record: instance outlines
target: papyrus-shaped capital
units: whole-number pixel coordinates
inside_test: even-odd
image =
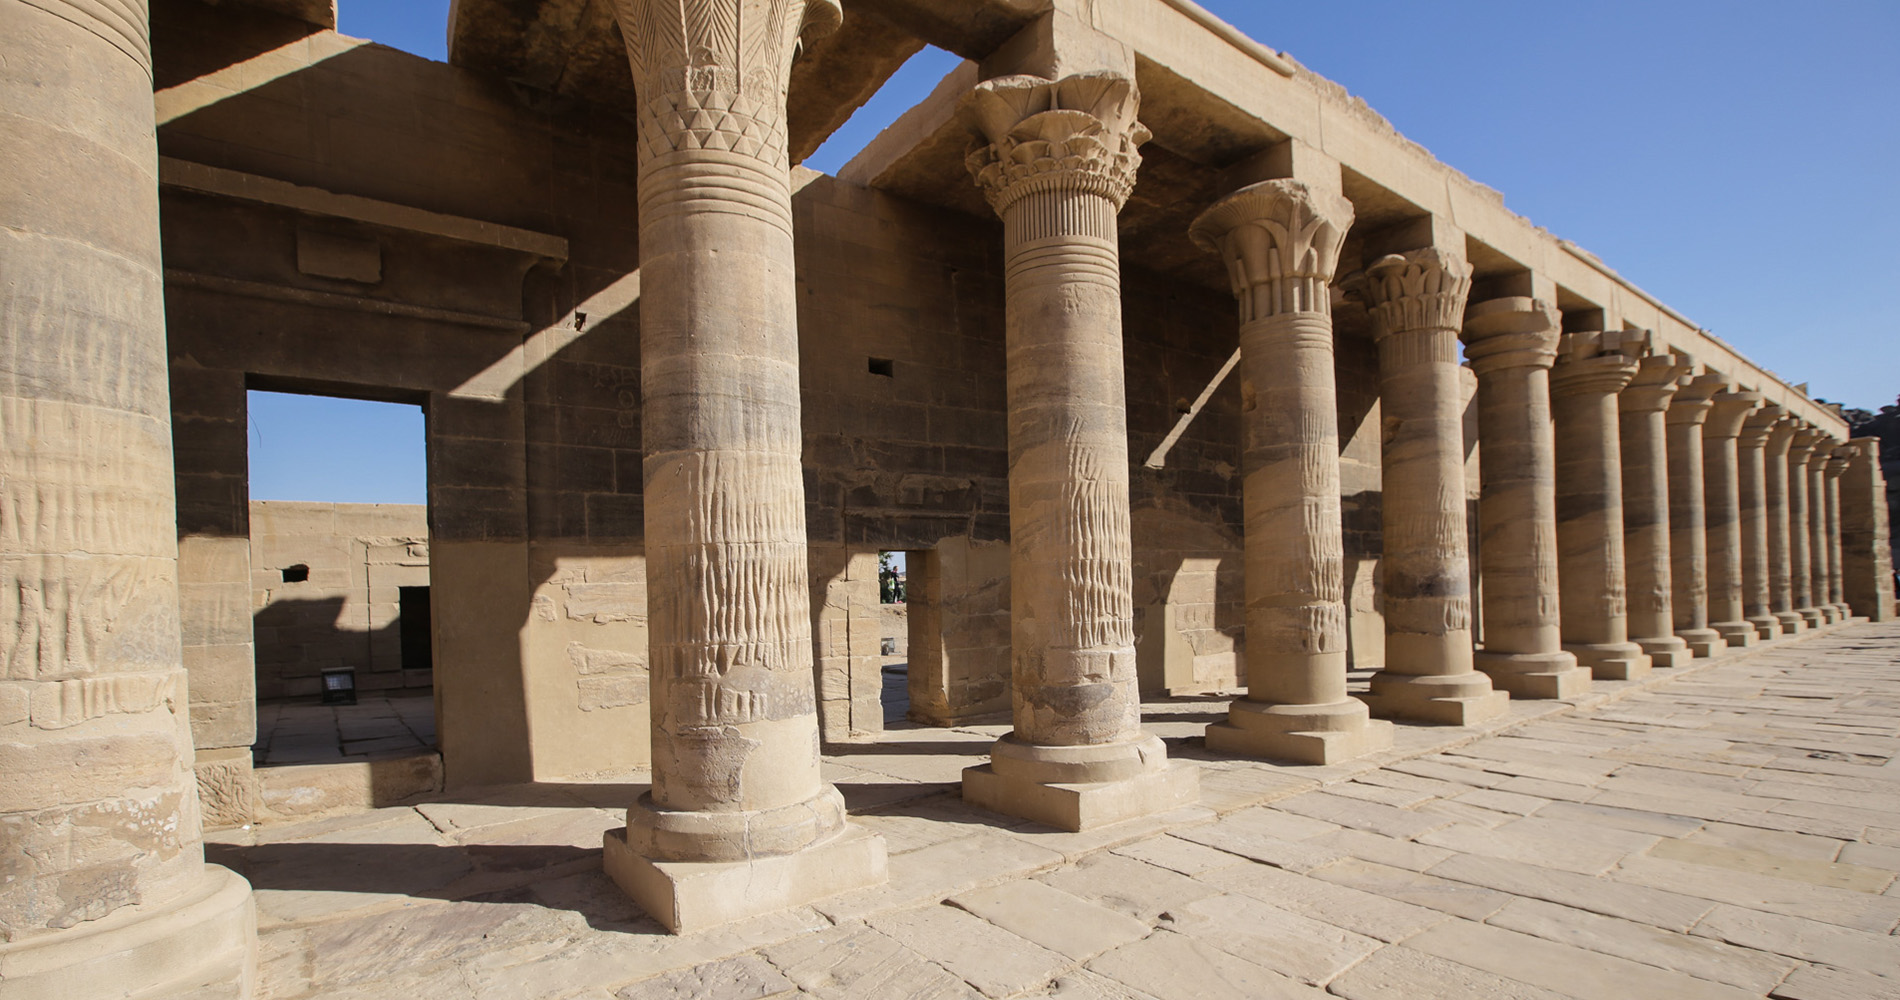
[[[1139,95],[1135,82],[1118,73],[1082,73],[1055,80],[1025,75],[1000,77],[980,83],[965,101],[964,115],[978,137],[965,163],[998,215],[1030,193],[1048,191],[1093,194],[1109,199],[1118,211],[1132,191],[1141,159],[1137,148],[1150,137],[1149,130],[1138,121]]]

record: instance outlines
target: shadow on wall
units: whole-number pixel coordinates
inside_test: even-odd
[[[331,596],[312,599],[278,598],[252,615],[258,690],[260,699],[312,696],[321,692],[321,672],[326,669],[351,668],[357,671],[356,684],[360,692],[401,689],[409,685],[404,679],[417,673],[405,662],[403,670],[371,672],[372,650],[378,647],[401,649],[403,631],[401,617],[379,628],[353,628],[342,625],[346,596]],[[427,690],[426,680],[417,688]]]

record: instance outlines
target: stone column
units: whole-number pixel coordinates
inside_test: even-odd
[[[792,58],[802,40],[839,23],[837,0],[789,0],[764,11],[743,0],[618,0],[617,9],[638,93],[644,490],[651,694],[653,788],[628,809],[627,827],[607,834],[605,869],[650,915],[677,932],[722,923],[884,879],[883,839],[846,824],[842,796],[820,777],[802,472],[796,300],[785,103]]]
[[[1771,612],[1780,624],[1782,635],[1792,635],[1808,630],[1807,620],[1798,610],[1793,584],[1794,569],[1789,453],[1799,425],[1788,415],[1771,430],[1764,451],[1766,474],[1768,548],[1768,575],[1771,594]]]
[[[1880,438],[1855,438],[1844,448],[1850,454],[1849,467],[1840,481],[1844,594],[1854,614],[1876,622],[1891,621],[1895,615],[1894,572],[1885,479],[1880,464]]]
[[[1702,434],[1707,558],[1707,616],[1712,627],[1730,647],[1753,645],[1757,638],[1757,626],[1749,621],[1744,598],[1743,535],[1739,439],[1745,421],[1762,401],[1760,392],[1724,391],[1715,394]]]
[[[1493,690],[1489,676],[1474,669],[1471,624],[1471,586],[1467,539],[1462,402],[1457,334],[1461,328],[1471,272],[1466,262],[1448,249],[1436,247],[1382,257],[1368,268],[1366,290],[1379,350],[1380,398],[1386,431],[1382,451],[1382,555],[1387,636],[1385,668],[1373,677],[1368,701],[1376,715],[1432,723],[1469,726],[1506,712],[1508,693]]]
[[[1714,394],[1726,388],[1726,380],[1717,375],[1705,374],[1681,382],[1665,416],[1671,597],[1674,633],[1686,642],[1695,657],[1709,657],[1727,646],[1721,634],[1709,627],[1708,600],[1709,587],[1703,433]]]
[[[175,502],[161,269],[156,147],[147,10],[143,0],[104,4],[0,1],[0,318],[0,942],[0,996],[40,998],[194,995],[249,998],[256,971],[256,933],[251,887],[231,871],[204,863],[179,615]]]
[[[1843,620],[1839,610],[1834,605],[1829,591],[1831,575],[1830,563],[1831,553],[1827,530],[1826,467],[1837,444],[1832,438],[1823,436],[1808,457],[1807,470],[1809,517],[1810,593],[1813,606],[1821,612],[1824,623],[1831,624]]]
[[[1562,645],[1559,591],[1555,474],[1556,454],[1548,378],[1561,335],[1558,312],[1548,303],[1528,297],[1507,297],[1474,304],[1467,310],[1463,334],[1467,357],[1477,377],[1481,491],[1479,524],[1484,648],[1475,654],[1475,665],[1492,678],[1494,685],[1516,697],[1565,698],[1587,692],[1591,676]]]
[[[1137,122],[1138,94],[1133,81],[1115,73],[1089,73],[1054,81],[1033,76],[1007,76],[980,83],[965,108],[979,138],[966,163],[1005,227],[1006,349],[1010,472],[1013,730],[992,746],[991,763],[964,771],[963,797],[975,805],[1074,831],[1181,806],[1198,799],[1198,770],[1169,762],[1161,739],[1142,731],[1134,644],[1128,461],[1124,390],[1117,215],[1133,187],[1147,130]]]
[[[1794,609],[1810,629],[1819,627],[1828,621],[1814,594],[1813,530],[1810,497],[1809,461],[1815,449],[1826,437],[1825,433],[1803,424],[1796,430],[1789,448],[1787,459],[1789,556],[1791,590]]]
[[[1747,416],[1736,444],[1739,493],[1742,599],[1745,620],[1755,628],[1758,639],[1772,639],[1781,635],[1781,625],[1772,612],[1770,576],[1767,470],[1764,453],[1770,434],[1786,413],[1780,406],[1764,405]]]
[[[1668,462],[1665,413],[1681,381],[1694,368],[1687,358],[1677,355],[1656,355],[1644,359],[1630,386],[1620,395],[1620,437],[1623,465],[1623,515],[1628,595],[1628,626],[1631,638],[1651,657],[1652,667],[1663,668],[1685,665],[1693,657],[1687,642],[1675,635],[1670,547]]]
[[[1638,359],[1647,348],[1647,335],[1629,331],[1566,334],[1559,345],[1559,359],[1551,373],[1551,396],[1557,446],[1556,505],[1563,645],[1599,679],[1635,679],[1650,671],[1650,657],[1628,638],[1624,556],[1622,464],[1617,412],[1619,395],[1638,371]]]
[[[1844,595],[1843,547],[1841,533],[1841,477],[1847,472],[1851,459],[1851,453],[1844,445],[1831,450],[1825,470],[1825,499],[1826,533],[1829,576],[1828,595],[1829,603],[1842,621],[1853,615]]]
[[[1241,388],[1243,404],[1247,696],[1232,703],[1227,721],[1207,727],[1207,746],[1222,752],[1327,765],[1391,746],[1392,725],[1370,720],[1366,704],[1347,695],[1347,654],[1339,461],[1330,288],[1340,246],[1353,218],[1352,204],[1341,195],[1295,180],[1273,179],[1242,188],[1203,213],[1191,227],[1196,244],[1221,254],[1240,304]]]

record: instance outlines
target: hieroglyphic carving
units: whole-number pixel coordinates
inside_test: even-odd
[[[67,728],[103,716],[119,714],[142,714],[166,707],[175,711],[177,672],[124,674],[46,682],[35,686],[32,694],[31,723],[34,728],[51,730]]]
[[[640,100],[638,111],[641,161],[678,151],[715,150],[757,160],[782,172],[788,165],[785,108],[792,62],[802,41],[818,38],[835,30],[843,18],[839,0],[614,0]]]

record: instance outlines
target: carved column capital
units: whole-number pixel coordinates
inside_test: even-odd
[[[1330,313],[1329,285],[1336,271],[1339,250],[1355,216],[1351,202],[1341,195],[1316,189],[1299,180],[1272,179],[1239,189],[1207,209],[1192,224],[1189,232],[1196,245],[1221,254],[1240,304],[1241,324],[1290,313]]]
[[[1679,425],[1702,425],[1708,417],[1713,405],[1713,396],[1727,387],[1727,380],[1721,376],[1707,373],[1681,380],[1669,404],[1665,418],[1667,423]]]
[[[1140,95],[1133,80],[1111,72],[1090,72],[1053,80],[1027,75],[1001,77],[980,83],[965,102],[965,115],[979,137],[966,158],[966,165],[998,215],[1028,194],[1052,191],[1094,194],[1110,200],[1118,212],[1132,191],[1141,159],[1137,149],[1151,134],[1137,119]]]
[[[1771,428],[1766,442],[1767,454],[1779,458],[1786,458],[1793,444],[1794,438],[1802,429],[1801,422],[1784,411],[1783,418]]]
[[[1558,359],[1550,376],[1552,397],[1578,395],[1603,395],[1621,393],[1637,373],[1640,361],[1649,349],[1650,341],[1648,331],[1627,330],[1564,333],[1558,345]]]
[[[1637,372],[1628,387],[1619,396],[1619,409],[1624,413],[1637,412],[1659,413],[1667,410],[1683,381],[1693,370],[1693,364],[1681,355],[1657,354],[1642,359]]]
[[[1848,445],[1842,445],[1831,450],[1825,470],[1828,477],[1837,479],[1848,471],[1858,450]]]
[[[1463,326],[1464,310],[1470,285],[1471,269],[1462,256],[1442,248],[1432,247],[1384,257],[1368,266],[1363,285],[1377,337],[1382,339],[1401,333],[1432,330],[1457,331]]]
[[[1809,460],[1818,446],[1828,439],[1826,432],[1803,423],[1798,425],[1791,439],[1788,456],[1791,463],[1804,463]]]
[[[1743,434],[1744,424],[1762,403],[1763,395],[1756,391],[1725,391],[1716,392],[1711,399],[1711,409],[1704,427],[1704,439],[1738,438]]]
[[[1475,372],[1481,375],[1512,368],[1550,368],[1555,362],[1561,337],[1559,313],[1550,303],[1529,297],[1506,297],[1473,304],[1466,310],[1461,338],[1465,345],[1465,354]]]
[[[755,159],[780,170],[788,169],[785,111],[791,65],[802,43],[835,31],[843,19],[840,0],[630,0],[613,0],[637,87],[641,163],[671,153],[704,150],[719,151]]]
[[[1739,437],[1739,443],[1741,447],[1761,448],[1766,446],[1776,427],[1786,418],[1787,412],[1784,407],[1774,404],[1764,404],[1746,416]]]

